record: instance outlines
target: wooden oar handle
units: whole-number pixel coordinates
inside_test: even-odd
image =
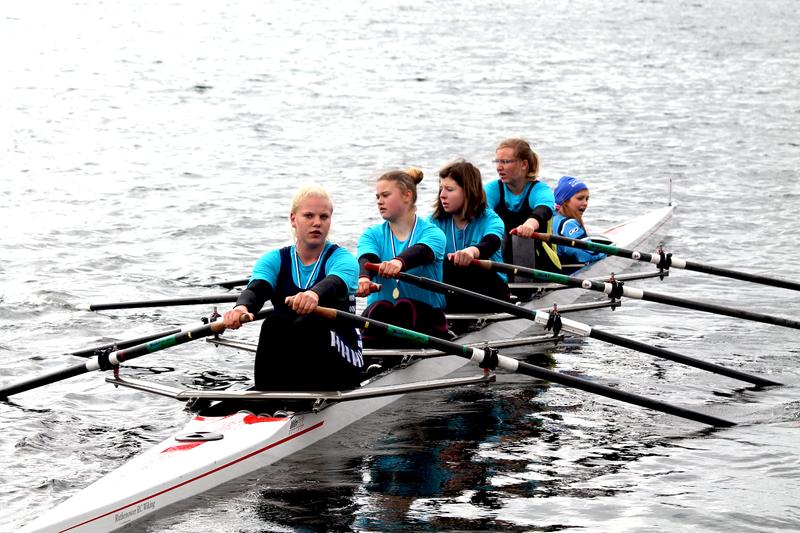
[[[491,270],[493,269],[492,265],[492,261],[490,260],[473,259],[470,264],[484,269],[487,270]]]
[[[382,285],[374,282],[370,280],[369,294],[375,293],[381,291]],[[377,272],[379,271],[379,265],[375,263],[365,263],[365,268],[370,271]]]
[[[518,236],[518,237],[528,239],[533,238],[533,236],[527,237],[519,234],[519,232],[517,228],[514,228],[509,231],[510,236],[511,235]]]
[[[314,309],[313,313],[314,313],[326,319],[330,320],[334,320],[337,315],[337,310],[330,308],[319,306]]]
[[[209,326],[214,334],[220,334],[224,332],[227,328],[223,320],[211,322]],[[243,312],[239,317],[239,324],[242,325],[255,320],[256,318],[254,314],[247,312]]]

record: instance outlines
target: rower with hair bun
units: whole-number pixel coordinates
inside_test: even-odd
[[[445,234],[429,221],[416,216],[417,185],[423,178],[422,170],[413,167],[405,171],[396,170],[387,172],[379,177],[376,184],[376,199],[379,212],[385,222],[368,227],[358,240],[357,255],[360,267],[357,296],[368,296],[365,316],[432,336],[448,337],[446,317],[444,313],[445,299],[443,295],[398,280],[400,272],[405,272],[442,282],[445,245]],[[371,337],[365,330],[364,345],[373,347],[387,344],[384,339]],[[366,263],[375,263],[379,264],[377,272],[367,269]]]

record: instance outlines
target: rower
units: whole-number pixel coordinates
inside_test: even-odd
[[[504,234],[503,220],[491,209],[487,207],[486,196],[483,188],[480,170],[472,163],[462,160],[457,160],[444,166],[439,172],[440,181],[438,197],[429,220],[444,232],[446,239],[445,251],[447,259],[444,263],[443,277],[445,283],[467,289],[490,297],[508,301],[510,297],[505,274],[469,266],[474,259],[489,259],[497,262],[502,261],[501,245]],[[485,304],[479,300],[455,294],[446,296],[446,310],[451,313],[465,313],[485,311]]]
[[[423,178],[422,170],[411,168],[406,171],[397,170],[386,172],[378,178],[376,185],[376,199],[379,212],[384,221],[366,229],[359,239],[357,247],[357,254],[360,267],[357,296],[368,296],[367,305],[364,316],[425,334],[444,338],[449,336],[444,312],[445,300],[443,295],[398,280],[399,273],[407,272],[441,282],[445,245],[445,237],[441,230],[429,221],[418,217],[416,213],[417,185]],[[387,341],[380,337],[372,337],[367,330],[364,335],[364,345],[370,347],[384,347]],[[366,267],[366,263],[379,263],[378,272],[369,271]]]
[[[505,223],[505,237],[503,247],[503,258],[506,263],[514,264],[554,272],[560,272],[560,263],[554,246],[535,240],[529,240],[533,232],[551,232],[551,221],[555,209],[553,192],[546,184],[538,179],[539,167],[539,157],[531,148],[528,142],[522,139],[512,138],[501,141],[497,147],[494,161],[499,179],[485,185],[488,206],[494,210]]]
[[[318,305],[355,313],[358,264],[351,252],[327,240],[332,221],[333,205],[328,193],[319,186],[302,187],[294,196],[289,219],[296,240],[294,245],[267,252],[256,262],[249,283],[238,299],[235,307],[223,314],[225,328],[238,329],[242,315],[257,313],[270,298],[275,311],[265,319],[261,329],[254,367],[255,388],[262,391],[345,390],[357,387],[360,382],[363,364],[361,336],[353,325],[335,324],[311,313]]]
[[[588,206],[589,198],[588,186],[579,179],[569,176],[561,176],[554,193],[557,212],[553,219],[553,233],[571,239],[577,240],[586,239],[588,235],[583,220],[583,215]],[[564,267],[563,272],[569,274],[587,265],[607,257],[604,253],[564,246],[558,246],[558,255],[561,262]]]

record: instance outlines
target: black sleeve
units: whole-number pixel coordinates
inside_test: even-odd
[[[431,248],[424,244],[420,243],[408,248],[396,256],[404,263],[403,271],[407,271],[419,266],[433,263],[435,259],[435,255]]]
[[[331,298],[341,301],[347,298],[348,292],[348,288],[345,282],[339,276],[331,274],[332,275],[328,275],[310,289],[318,295],[320,300]]]
[[[499,237],[493,234],[486,234],[481,241],[474,246],[478,249],[480,253],[479,258],[488,259],[498,250],[499,250],[502,243]]]
[[[368,277],[371,281],[374,277],[375,273],[366,269],[366,263],[380,263],[379,257],[375,254],[369,253],[361,256],[358,261],[359,263],[359,277]]]
[[[237,299],[236,306],[241,305],[245,305],[250,313],[256,313],[261,310],[264,304],[273,294],[273,288],[271,284],[265,280],[255,279],[242,292]]]
[[[539,231],[545,231],[547,227],[547,222],[552,218],[553,214],[552,210],[548,207],[544,205],[537,205],[533,210],[532,214],[530,218],[534,218],[539,224]]]

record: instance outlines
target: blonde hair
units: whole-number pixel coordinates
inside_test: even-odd
[[[293,197],[291,205],[291,213],[296,213],[299,208],[300,203],[307,198],[321,198],[327,200],[331,207],[331,214],[333,211],[333,203],[327,191],[319,185],[307,185],[299,188]]]
[[[333,203],[329,195],[325,189],[317,185],[307,185],[299,188],[292,198],[291,209],[291,214],[296,215],[301,203],[308,198],[320,198],[328,201],[331,211],[331,215],[333,212]],[[291,231],[293,239],[297,240],[297,236],[295,228],[292,226]]]
[[[416,204],[417,196],[417,184],[421,182],[423,178],[423,171],[416,167],[410,167],[405,171],[397,170],[389,171],[381,175],[377,181],[391,181],[397,184],[398,188],[404,193],[410,191],[412,192],[412,206]]]

